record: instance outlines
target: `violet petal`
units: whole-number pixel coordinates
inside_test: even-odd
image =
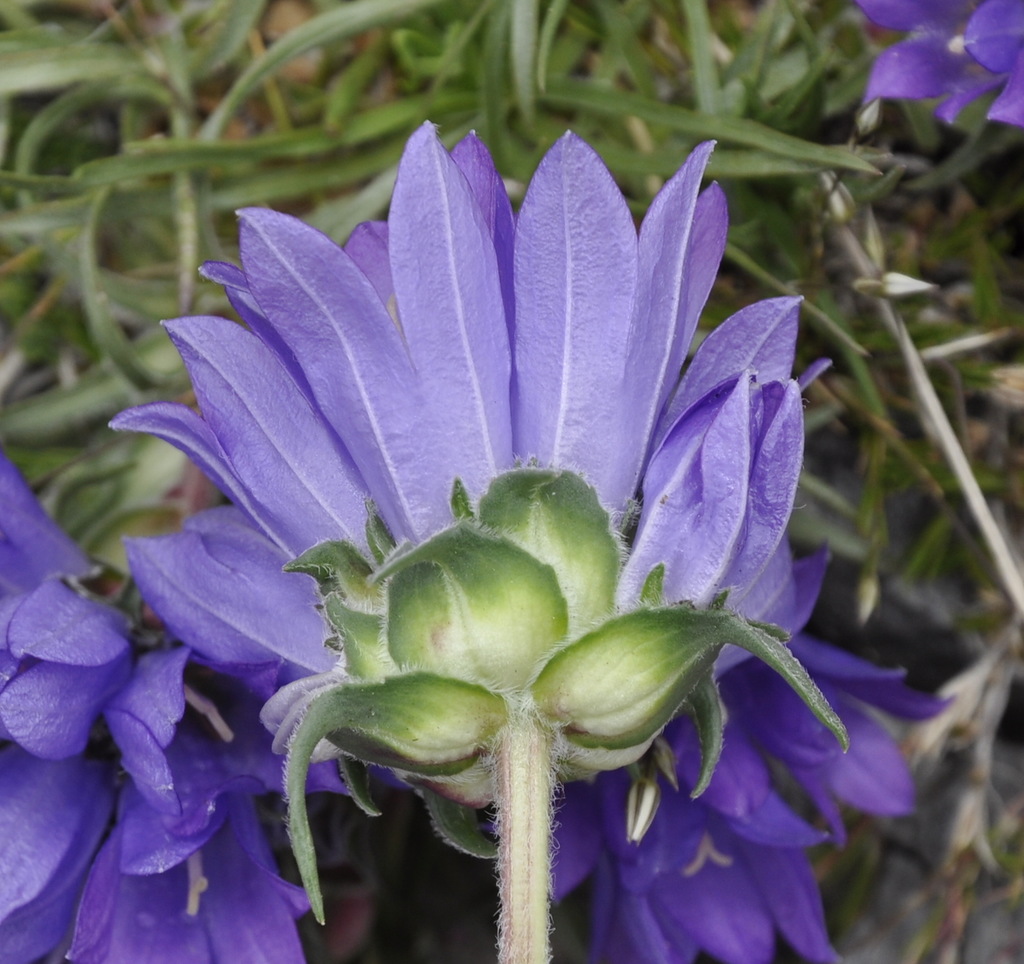
[[[595,487],[607,508],[620,509],[631,495],[635,468],[642,458],[648,441],[633,429],[638,419],[625,394],[624,356],[628,348],[637,275],[637,241],[632,219],[619,189],[597,154],[579,138],[567,133],[546,153],[530,183],[517,220],[515,250],[516,329],[513,420],[515,451],[518,456],[579,472]]]

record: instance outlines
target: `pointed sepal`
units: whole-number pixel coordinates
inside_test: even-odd
[[[456,849],[471,856],[488,859],[497,857],[497,847],[495,841],[485,835],[480,826],[476,809],[456,802],[429,790],[422,790],[423,796],[435,830],[444,840]]]
[[[375,561],[379,566],[395,548],[397,544],[391,532],[373,501],[368,501],[367,506],[367,518],[365,530],[368,546]]]
[[[474,515],[469,494],[464,484],[461,479],[456,478],[454,482],[450,499],[450,505],[453,517],[457,520],[462,519],[473,519]]]
[[[806,670],[785,644],[789,636],[777,626],[756,622],[749,622],[737,616],[733,616],[739,625],[735,638],[729,640],[752,654],[768,665],[786,681],[820,722],[832,732],[844,750],[849,749],[849,737],[844,724]]]
[[[379,681],[398,672],[398,668],[391,658],[383,637],[382,617],[353,608],[347,605],[342,594],[335,591],[324,599],[324,614],[336,632],[345,656],[345,667],[348,674],[358,680]]]
[[[339,775],[347,787],[350,796],[364,814],[371,817],[381,816],[381,811],[373,799],[370,787],[368,768],[362,762],[342,756],[338,761]]]
[[[724,717],[723,708],[717,685],[712,677],[707,677],[699,682],[690,693],[684,704],[684,712],[693,720],[698,736],[701,754],[701,766],[698,779],[690,794],[691,798],[699,797],[707,789],[722,753],[724,741]]]
[[[322,542],[312,547],[283,567],[286,572],[299,572],[311,576],[317,582],[321,595],[325,596],[330,593],[340,591],[345,597],[362,601],[371,601],[376,598],[379,590],[368,582],[373,569],[355,545],[350,542],[338,540]]]

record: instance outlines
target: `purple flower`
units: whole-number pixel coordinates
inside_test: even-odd
[[[237,960],[236,947],[226,942],[226,927],[245,919],[271,961],[302,961],[292,919],[308,906],[295,888],[278,879],[248,797],[277,789],[281,765],[257,719],[261,700],[236,688],[221,700],[238,734],[223,729],[222,740],[211,740],[194,721],[186,720],[183,675],[190,651],[182,646],[135,653],[127,618],[79,589],[72,577],[86,576],[91,565],[45,514],[12,464],[0,453],[0,735],[6,743],[0,749],[0,959],[11,964],[27,964],[71,941],[71,959],[116,964],[144,959],[155,946],[174,962],[213,964]],[[205,854],[207,888],[201,895],[184,868],[201,866]],[[184,936],[206,927],[210,939],[201,946]],[[119,814],[111,837],[102,843],[116,808]],[[117,907],[116,922],[100,911]]]
[[[0,959],[13,964],[28,964],[52,950],[64,937],[72,921],[82,882],[107,826],[114,798],[114,769],[110,764],[74,756],[61,760],[42,760],[13,744],[0,748],[0,843]]]
[[[451,523],[451,485],[459,478],[474,498],[518,460],[580,472],[619,520],[640,487],[647,497],[620,603],[629,604],[653,563],[667,564],[669,597],[706,601],[711,586],[746,585],[767,562],[785,527],[801,456],[800,403],[790,381],[797,300],[775,299],[747,308],[707,340],[682,386],[678,376],[724,247],[726,220],[722,191],[699,186],[711,145],[702,145],[656,198],[637,235],[625,201],[594,151],[569,134],[544,157],[516,218],[488,155],[472,135],[447,154],[428,125],[411,138],[402,162],[388,223],[361,226],[344,249],[292,217],[252,208],[241,213],[242,270],[221,263],[204,266],[205,274],[221,282],[249,330],[209,316],[167,323],[193,379],[201,414],[179,404],[155,403],[121,413],[114,427],[154,432],[186,451],[232,499],[240,514],[202,515],[181,535],[132,543],[132,566],[148,597],[182,639],[214,661],[282,660],[308,671],[324,669],[322,637],[297,582],[277,572],[284,561],[322,541],[345,538],[366,550],[366,502],[372,499],[396,540],[418,542]],[[703,527],[701,540],[677,538],[678,525]]]
[[[345,658],[324,655],[326,624],[313,617],[317,598],[307,579],[280,567],[315,545],[343,539],[380,563],[395,541],[418,546],[452,528],[460,491],[470,510],[503,474],[524,463],[575,473],[589,483],[612,520],[631,534],[622,569],[614,539],[611,586],[605,602],[588,601],[581,585],[551,618],[584,631],[614,612],[635,609],[658,573],[664,602],[709,606],[726,593],[726,606],[794,629],[805,620],[815,593],[813,565],[794,572],[784,536],[802,458],[802,411],[798,384],[791,379],[798,301],[775,298],[740,311],[706,338],[680,381],[680,373],[726,242],[725,201],[717,186],[699,189],[711,146],[700,145],[658,195],[637,233],[626,202],[598,156],[573,134],[561,138],[542,160],[516,216],[484,146],[472,134],[448,154],[428,124],[412,135],[402,158],[387,224],[362,225],[344,248],[292,217],[254,208],[241,212],[241,267],[208,263],[205,275],[223,284],[245,327],[212,317],[180,318],[166,325],[191,375],[200,410],[158,402],[121,413],[113,427],[151,432],[182,448],[235,503],[198,516],[179,535],[131,542],[131,568],[144,594],[174,633],[209,664],[243,678],[259,670],[279,691],[265,713],[283,741],[310,698],[346,679]],[[756,738],[741,736],[745,699],[726,692],[737,720],[706,805],[672,794],[641,847],[624,843],[624,776],[602,777],[596,789],[569,787],[563,832],[603,845],[599,890],[603,919],[621,922],[597,933],[595,947],[624,960],[689,960],[701,945],[737,959],[762,959],[776,929],[812,958],[831,955],[803,847],[824,837],[788,810],[775,793]],[[705,869],[722,871],[704,893],[724,901],[699,930],[676,891]],[[370,600],[354,617],[371,624],[360,678],[389,671]],[[696,743],[685,720],[669,731],[684,781],[695,778]],[[562,840],[563,867],[572,862],[574,883],[589,870],[602,847],[577,850]],[[830,775],[810,767],[824,794],[844,792],[842,766],[831,759]],[[720,674],[743,676],[750,662],[727,646]],[[713,925],[754,913],[749,938]],[[793,884],[790,910],[768,883],[775,875]],[[475,784],[465,797],[488,799]]]
[[[183,318],[167,325],[191,373],[203,416],[181,405],[156,403],[120,414],[114,426],[154,432],[182,448],[216,480],[252,524],[292,556],[327,538],[346,538],[365,548],[366,500],[371,497],[396,539],[418,541],[451,523],[451,483],[459,477],[473,498],[519,458],[577,470],[596,487],[607,507],[621,514],[637,487],[659,416],[669,400],[724,246],[724,199],[717,187],[698,193],[710,146],[700,148],[657,198],[638,237],[625,201],[594,151],[569,134],[542,161],[515,222],[500,180],[481,144],[471,136],[448,155],[428,125],[412,136],[403,158],[387,225],[363,227],[344,250],[295,218],[254,208],[241,212],[242,271],[218,263],[203,270],[222,282],[251,331],[216,318]]]
[[[987,113],[988,118],[1024,127],[1024,0],[984,0],[980,5],[971,0],[856,0],[867,16],[879,26],[911,33],[909,37],[882,51],[873,67],[865,98],[887,97],[916,99],[943,97],[936,111],[941,120],[952,121],[963,107],[989,90],[1000,90]]]

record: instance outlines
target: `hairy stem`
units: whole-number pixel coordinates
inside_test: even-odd
[[[549,964],[549,916],[553,778],[551,760],[551,736],[530,713],[514,713],[499,740],[496,756],[496,801],[499,836],[499,891],[501,903],[499,925],[499,964]]]

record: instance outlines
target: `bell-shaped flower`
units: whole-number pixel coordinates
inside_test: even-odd
[[[280,784],[281,763],[271,752],[269,735],[257,724],[261,698],[205,676],[201,688],[214,692],[225,684],[224,716],[196,690],[190,700],[222,728],[215,741],[193,721],[181,724],[187,699],[183,675],[191,651],[183,646],[134,651],[128,619],[100,600],[87,595],[72,578],[87,575],[91,565],[45,514],[11,463],[0,454],[0,734],[8,743],[0,749],[0,837],[0,958],[7,964],[30,964],[72,941],[71,959],[110,962],[151,959],[227,964],[238,959],[231,923],[250,915],[248,932],[268,956],[245,953],[249,960],[302,961],[292,920],[308,906],[295,888],[277,879],[248,795],[266,793]],[[192,936],[202,928],[153,929],[168,905],[151,899],[163,894],[185,924],[201,881],[208,881],[213,892],[206,908],[208,936],[198,957]],[[230,808],[242,812],[231,838],[222,832]],[[118,820],[108,841],[100,847],[116,807]],[[207,876],[195,876],[205,849]],[[121,888],[122,876],[147,883]],[[111,872],[111,853],[117,850],[117,873]],[[229,794],[236,803],[220,803]]]
[[[841,734],[842,726],[766,620],[796,631],[809,594],[794,580],[784,534],[803,453],[800,389],[791,378],[798,301],[778,298],[739,312],[708,336],[688,366],[686,356],[724,248],[727,223],[723,192],[700,184],[712,146],[700,145],[659,193],[637,232],[627,203],[595,152],[571,133],[552,146],[532,179],[516,216],[486,150],[472,134],[449,154],[428,124],[412,135],[401,160],[388,221],[359,227],[344,248],[294,218],[262,209],[241,211],[241,268],[211,263],[204,273],[223,284],[246,328],[206,316],[167,323],[193,380],[199,409],[159,402],[120,414],[114,427],[155,433],[187,452],[236,505],[200,515],[179,535],[131,543],[131,566],[146,597],[178,637],[210,664],[245,677],[244,667],[272,666],[280,689],[263,711],[282,748],[291,744],[292,826],[305,879],[315,893],[315,867],[299,797],[308,761],[339,755],[354,798],[373,809],[355,758],[392,767],[421,786],[474,805],[490,800],[488,757],[505,717],[526,712],[561,740],[566,777],[637,762],[668,720],[683,710],[697,722],[669,723],[683,784],[712,793],[718,807],[695,810],[684,792],[655,812],[648,832],[669,843],[658,821],[694,813],[704,830],[664,857],[669,882],[729,846],[738,908],[761,904],[757,947],[767,946],[775,928],[819,958],[827,946],[802,848],[818,835],[784,810],[753,740],[739,764],[739,738],[722,748],[720,696],[711,675],[717,657],[722,678],[754,664],[732,642],[766,658],[812,706],[809,715]],[[794,881],[809,937],[761,892],[774,867]],[[683,960],[700,941],[677,919],[652,938]],[[731,772],[758,775],[758,800],[727,781]],[[728,761],[717,784],[696,752]],[[609,881],[630,861],[616,850]]]
[[[119,823],[97,856],[82,897],[78,923],[68,958],[78,964],[115,964],[142,960],[159,964],[209,964],[213,962],[251,961],[256,964],[301,964],[305,959],[293,921],[309,906],[300,889],[279,879],[250,797],[238,793],[229,795],[222,804],[231,813],[199,847],[160,874],[125,872],[123,868],[126,827]]]

